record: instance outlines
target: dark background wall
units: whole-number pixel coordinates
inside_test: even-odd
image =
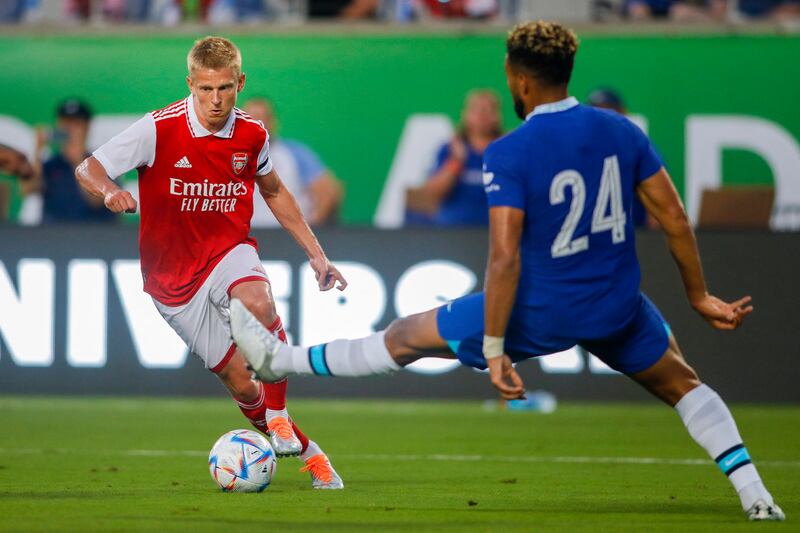
[[[761,402],[800,402],[800,321],[797,310],[800,264],[800,234],[736,233],[700,233],[699,239],[710,290],[719,297],[731,299],[752,294],[756,311],[738,332],[713,331],[687,306],[679,276],[660,234],[644,233],[638,235],[638,248],[643,271],[643,290],[653,299],[670,322],[687,358],[705,380],[732,401]],[[9,355],[6,340],[0,330],[0,393],[137,394],[177,395],[190,394],[223,394],[222,388],[192,355],[179,369],[146,369],[139,362],[114,284],[108,281],[108,361],[103,368],[74,368],[66,362],[67,263],[75,258],[112,260],[137,258],[136,229],[128,227],[77,227],[43,228],[0,227],[0,260],[13,283],[17,283],[17,265],[22,258],[50,258],[55,264],[55,301],[54,362],[46,367],[18,367]],[[387,287],[387,308],[377,327],[382,328],[394,318],[393,293],[399,277],[413,264],[434,259],[446,259],[470,268],[481,280],[485,261],[486,237],[483,231],[444,231],[414,230],[391,232],[368,229],[320,230],[319,236],[332,260],[361,262],[377,270]],[[405,372],[392,377],[357,380],[327,380],[320,378],[294,378],[291,385],[292,396],[473,397],[493,397],[487,378],[472,369],[460,368],[442,375],[428,376]],[[546,373],[534,359],[519,366],[529,389],[544,388],[566,399],[637,400],[647,396],[621,375],[591,373],[587,367],[575,374]],[[300,308],[299,269],[306,258],[284,233],[257,232],[263,260],[286,260],[293,266],[290,331],[297,340]]]

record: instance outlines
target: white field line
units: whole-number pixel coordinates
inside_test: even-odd
[[[461,462],[533,463],[603,464],[665,465],[708,466],[715,463],[708,459],[636,457],[552,456],[499,456],[440,454],[335,454],[333,458],[370,461],[392,461]],[[89,449],[71,449],[61,448],[57,449],[35,448],[0,448],[0,455],[77,454],[75,453],[137,457],[206,457],[208,452],[197,450],[112,449],[93,450]],[[757,466],[800,468],[800,460],[764,460],[756,462]]]

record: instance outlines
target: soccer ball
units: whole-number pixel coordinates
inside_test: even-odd
[[[251,430],[238,429],[228,432],[219,438],[213,446],[209,455],[209,467],[212,479],[225,492],[260,492],[269,486],[276,470],[276,457],[270,444],[263,435]]]

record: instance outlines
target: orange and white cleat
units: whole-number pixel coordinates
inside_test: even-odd
[[[269,431],[269,438],[273,449],[277,457],[284,457],[297,456],[301,453],[302,445],[300,441],[294,432],[291,425],[287,419],[281,416],[277,416],[267,421],[267,427]]]
[[[334,469],[325,453],[321,453],[311,457],[305,461],[306,465],[299,470],[302,472],[310,472],[312,480],[312,487],[315,489],[323,489],[332,490],[343,489],[344,485],[343,481]]]

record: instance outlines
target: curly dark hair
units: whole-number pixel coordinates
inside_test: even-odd
[[[573,31],[557,23],[539,21],[518,24],[509,33],[506,44],[509,63],[514,67],[524,69],[528,74],[549,85],[563,85],[569,83],[574,63],[574,58],[578,48],[578,39]]]

